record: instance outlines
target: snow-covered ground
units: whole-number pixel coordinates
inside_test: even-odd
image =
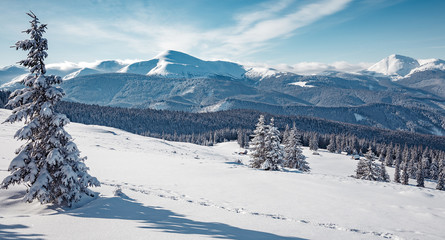
[[[426,183],[427,188],[420,188],[392,183],[372,182],[351,178],[357,162],[344,155],[334,154],[321,150],[319,155],[312,155],[309,150],[303,149],[312,169],[312,173],[301,173],[292,171],[270,172],[252,169],[237,163],[237,159],[248,164],[248,156],[236,154],[240,151],[236,143],[225,143],[212,147],[197,146],[192,144],[171,142],[136,135],[112,128],[71,123],[67,128],[84,155],[88,156],[87,164],[91,174],[101,180],[103,186],[92,189],[99,193],[99,197],[75,209],[61,209],[36,203],[25,203],[21,200],[25,186],[16,186],[0,191],[0,239],[238,239],[383,239],[445,239],[445,192],[433,190],[434,183]],[[19,143],[12,138],[19,124],[0,124],[0,180],[8,175],[7,168]],[[6,110],[0,110],[0,122],[4,120],[10,112]]]

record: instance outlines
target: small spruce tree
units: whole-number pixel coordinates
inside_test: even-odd
[[[409,183],[409,162],[408,158],[404,160],[402,164],[403,164],[402,167],[402,184],[404,185],[408,185]]]
[[[329,152],[334,153],[336,151],[336,147],[335,143],[336,143],[335,139],[335,135],[331,135],[330,138],[328,146],[327,144],[327,149]]]
[[[430,178],[430,174],[431,160],[428,148],[426,148],[423,152],[421,160],[423,169],[423,174],[424,178]]]
[[[394,177],[394,181],[398,183],[401,183],[400,169],[400,165],[401,157],[400,148],[397,148],[395,153],[396,157],[394,162],[395,170]]]
[[[380,176],[379,180],[381,181],[388,182],[390,181],[390,179],[389,175],[386,170],[386,167],[382,161],[380,164]]]
[[[386,152],[385,161],[385,165],[391,167],[393,166],[393,158],[392,151],[393,153],[392,144],[391,144],[387,147]]]
[[[437,182],[436,189],[439,190],[445,190],[445,168],[444,170],[445,165],[444,160],[441,160],[439,166],[439,172]]]
[[[278,165],[282,164],[283,158],[283,149],[280,143],[281,143],[280,136],[279,138],[280,133],[278,129],[274,126],[274,118],[272,118],[269,125],[268,124],[265,139],[266,158],[264,162],[262,163],[260,168],[266,170],[278,170]]]
[[[317,133],[312,133],[309,140],[309,146],[310,150],[317,151],[319,147],[318,144],[319,139]]]
[[[260,168],[266,159],[266,147],[265,143],[266,135],[267,128],[265,124],[265,120],[263,115],[260,115],[258,122],[256,125],[256,128],[253,133],[253,137],[249,143],[249,147],[251,151],[251,157],[252,159],[250,165],[253,168]]]
[[[290,129],[288,124],[286,124],[285,131],[283,133],[282,144],[285,145],[286,145],[286,140],[287,142],[290,133]]]
[[[365,158],[370,161],[373,161],[375,157],[374,152],[373,154],[372,148],[370,145],[366,154],[365,153]]]
[[[394,180],[395,182],[400,183],[401,183],[401,179],[400,176],[401,178],[400,171],[400,164],[395,163],[394,166],[395,164]]]
[[[439,173],[440,171],[439,166],[439,162],[438,158],[434,158],[431,163],[429,171],[429,174],[430,178],[434,180],[438,180]]]
[[[416,179],[418,160],[418,153],[416,149],[416,148],[413,147],[410,152],[409,165],[408,171],[409,173],[410,178]]]
[[[294,168],[304,172],[310,171],[310,169],[304,155],[302,153],[300,139],[298,132],[295,126],[295,124],[292,129],[290,131],[284,147],[284,159],[283,166],[285,167]]]
[[[424,171],[422,161],[419,161],[417,165],[416,178],[418,188],[419,187],[424,187]]]

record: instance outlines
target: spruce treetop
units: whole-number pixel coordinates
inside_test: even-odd
[[[31,11],[26,14],[32,18],[31,22],[31,28],[21,31],[30,35],[30,39],[23,40],[21,41],[17,41],[14,47],[18,50],[21,49],[25,51],[29,51],[26,59],[20,61],[19,64],[30,69],[30,72],[34,74],[45,74],[46,70],[44,60],[48,55],[46,51],[48,47],[47,39],[42,37],[43,33],[45,33],[47,28],[47,24],[41,24],[39,20],[35,14]]]

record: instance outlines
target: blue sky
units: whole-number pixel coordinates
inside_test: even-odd
[[[343,65],[353,67],[362,63],[373,63],[393,53],[419,58],[445,58],[445,1],[441,0],[248,0],[197,0],[127,1],[108,0],[84,1],[42,1],[1,0],[0,5],[0,57],[0,66],[10,65],[25,57],[25,54],[9,47],[17,41],[28,37],[20,31],[28,28],[28,16],[24,13],[30,9],[49,27],[46,36],[49,42],[49,56],[46,63],[90,61],[102,59],[150,59],[164,50],[172,49],[185,52],[204,59],[223,59],[246,63],[264,63],[272,65],[286,64],[293,65],[303,62],[316,68],[318,63]]]

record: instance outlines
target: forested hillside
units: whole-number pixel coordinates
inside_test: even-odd
[[[209,140],[211,134],[215,137],[215,132],[220,132],[222,139],[236,139],[238,131],[248,132],[252,130],[261,112],[250,110],[232,110],[208,113],[194,113],[174,111],[109,107],[68,102],[61,102],[56,109],[65,114],[74,122],[108,126],[119,128],[133,133],[164,138],[181,141],[188,135],[193,135],[197,139],[198,135]],[[264,114],[267,119],[274,117],[277,127],[283,131],[287,123],[290,127],[294,122],[300,131],[306,133],[313,132],[324,135],[334,134],[339,135],[353,135],[358,138],[381,143],[387,143],[430,146],[428,147],[438,149],[445,149],[445,137],[418,134],[402,131],[394,131],[365,126],[344,123],[316,118],[296,116],[287,116]]]

